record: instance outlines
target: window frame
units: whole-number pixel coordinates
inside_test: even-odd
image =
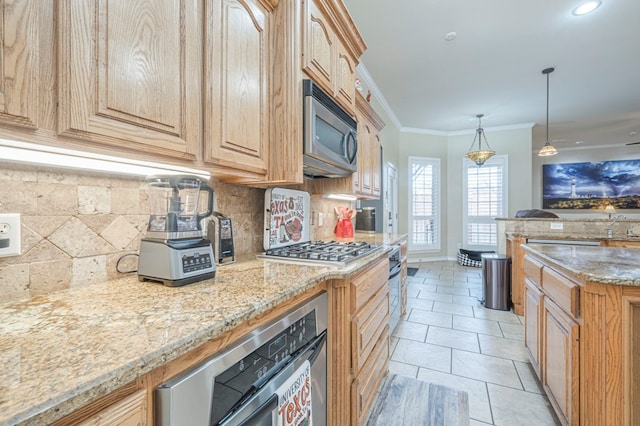
[[[508,213],[508,155],[496,155],[485,162],[482,167],[497,165],[502,165],[502,214],[495,216],[471,216],[481,218],[480,220],[470,220],[468,200],[468,172],[471,167],[478,167],[469,160],[465,158],[463,160],[463,174],[462,178],[463,188],[462,194],[463,198],[462,211],[462,223],[463,227],[462,231],[462,248],[473,250],[497,250],[499,242],[498,229],[497,223],[495,217],[506,217]],[[480,223],[495,224],[495,238],[496,244],[469,244],[469,233],[468,228],[471,223]]]
[[[442,171],[440,158],[428,157],[409,156],[408,161],[408,229],[408,251],[413,252],[437,252],[441,250],[442,234],[441,213],[442,207],[441,202],[442,198],[441,193]],[[430,244],[423,244],[415,243],[413,238],[414,232],[413,200],[414,192],[412,175],[413,171],[413,164],[420,163],[434,167],[434,174],[433,178],[435,182],[434,187],[432,190],[434,201],[432,201],[434,205],[434,215],[425,217],[432,217],[435,225],[435,235],[434,242]]]

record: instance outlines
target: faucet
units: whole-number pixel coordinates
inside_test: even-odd
[[[608,226],[607,230],[606,228],[607,234],[607,238],[612,238],[613,236],[613,232],[612,228],[615,223],[621,218],[625,218],[624,217],[623,215],[619,215],[614,218],[614,219]]]

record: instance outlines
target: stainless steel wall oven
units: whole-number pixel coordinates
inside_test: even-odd
[[[326,342],[327,326],[327,294],[323,293],[310,301],[293,309],[277,320],[256,330],[232,348],[204,362],[200,365],[160,385],[155,392],[156,414],[156,424],[164,426],[235,425],[251,425],[268,426],[294,423],[299,418],[310,418],[314,426],[326,426],[327,412]]]

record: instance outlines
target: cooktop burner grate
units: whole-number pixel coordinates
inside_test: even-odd
[[[364,242],[311,241],[267,250],[264,255],[259,255],[260,258],[289,260],[303,262],[323,264],[337,264],[343,266],[349,263],[376,251],[382,248],[381,246],[372,246],[371,244]]]

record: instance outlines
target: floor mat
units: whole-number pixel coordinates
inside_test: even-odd
[[[469,425],[469,405],[467,392],[461,391],[448,387],[394,374],[390,374],[384,381],[366,426],[444,425],[459,426]]]
[[[418,268],[407,267],[407,275],[410,276],[415,276],[418,270]]]

